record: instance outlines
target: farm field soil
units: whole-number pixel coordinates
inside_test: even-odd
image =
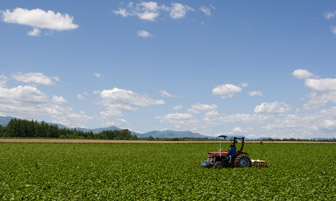
[[[146,200],[336,200],[336,162],[336,144],[246,144],[245,150],[254,159],[266,159],[270,168],[230,168],[218,170],[202,168],[200,164],[200,160],[206,160],[207,152],[218,150],[218,144],[93,144],[21,143],[0,143],[0,200]]]

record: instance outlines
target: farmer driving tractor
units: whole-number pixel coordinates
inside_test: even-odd
[[[229,158],[230,164],[232,162],[232,158],[237,154],[235,145],[233,144],[230,145],[230,150],[226,149],[228,150],[226,151],[230,153]]]

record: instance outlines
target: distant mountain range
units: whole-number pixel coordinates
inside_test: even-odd
[[[7,125],[13,117],[5,116],[7,117],[0,117],[0,125],[6,127],[4,126],[8,126]]]
[[[166,130],[162,131],[152,131],[144,133],[139,133],[131,131],[132,135],[136,135],[140,138],[144,138],[152,136],[152,137],[157,138],[205,138],[209,137],[198,133],[194,133],[189,131],[179,131]],[[122,130],[119,128],[114,126],[110,126],[110,127],[91,129],[81,128],[70,128],[68,129],[74,129],[79,130],[85,132],[92,132],[96,134],[102,132],[102,131],[115,130]],[[0,125],[5,126],[9,123],[10,120],[14,118],[15,117],[1,117],[0,115]],[[59,128],[69,128],[67,127],[61,124],[57,124],[49,123],[47,124],[57,125]]]
[[[114,126],[109,126],[111,127],[99,128],[92,129],[80,128],[78,127],[74,128],[74,129],[85,132],[93,132],[95,134],[99,133],[103,131],[116,130],[123,130],[119,128]]]

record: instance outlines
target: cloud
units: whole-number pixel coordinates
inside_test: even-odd
[[[285,113],[291,110],[291,107],[287,104],[283,102],[279,102],[275,101],[271,103],[264,102],[261,104],[256,106],[254,110],[255,113],[277,113],[282,114],[280,113]]]
[[[312,92],[307,95],[308,100],[303,106],[304,109],[316,109],[331,103],[336,103],[336,78],[319,78],[318,76],[311,73],[303,69],[297,69],[299,70],[295,70],[292,74],[297,78],[300,79],[304,79],[305,82],[305,86],[312,90]]]
[[[81,101],[87,100],[86,99],[86,98],[88,95],[88,93],[84,92],[82,93],[77,94],[77,99]]]
[[[53,96],[52,101],[53,102],[60,105],[66,103],[67,101],[64,97],[60,96]]]
[[[122,17],[126,17],[130,15],[126,10],[127,9],[121,8],[118,9],[120,10],[111,11],[117,15],[121,15]]]
[[[272,103],[264,103],[256,107],[257,112],[253,114],[243,113],[235,113],[229,114],[219,113],[216,107],[206,104],[194,104],[184,113],[172,113],[156,117],[161,122],[172,124],[176,129],[189,130],[197,132],[202,132],[209,134],[214,131],[217,133],[220,128],[220,132],[233,133],[243,133],[254,138],[259,137],[288,138],[292,137],[299,138],[328,137],[335,137],[336,129],[336,107],[333,107],[319,111],[315,113],[304,114],[297,110],[293,113],[290,113],[291,107],[285,103],[276,101]],[[193,108],[198,108],[200,112],[198,113],[193,113],[189,110]],[[253,131],[257,133],[250,133]]]
[[[63,107],[59,105],[51,105],[45,108],[45,109],[48,114],[54,119],[53,123],[56,123],[64,125],[70,127],[84,127],[85,129],[86,122],[93,119],[94,118],[88,115],[83,111],[81,111],[78,113],[74,112],[72,108],[64,107]]]
[[[212,89],[212,93],[215,95],[219,95],[222,96],[222,99],[230,98],[234,96],[236,94],[242,91],[242,88],[238,86],[231,84],[225,84],[223,85],[219,85]]]
[[[175,110],[179,110],[183,108],[183,105],[177,105],[172,108]]]
[[[39,112],[44,110],[44,108],[48,101],[46,95],[35,87],[29,86],[18,86],[13,88],[8,88],[0,87],[0,111],[2,115],[25,116],[31,118],[39,114]]]
[[[190,130],[192,131],[199,132],[203,129],[206,133],[207,132],[213,128],[213,126],[217,124],[219,115],[217,111],[217,105],[213,104],[212,105],[206,104],[202,104],[198,103],[190,106],[191,107],[185,111],[187,112],[177,113],[172,113],[161,116],[158,116],[155,118],[160,120],[160,122],[165,122],[171,124],[173,124],[175,128],[186,130]],[[179,110],[183,108],[182,104],[174,107],[175,110]],[[209,118],[216,118],[216,122],[215,123]],[[214,115],[218,114],[216,117]]]
[[[324,13],[325,18],[329,20],[330,19],[336,16],[336,10],[334,11],[328,11]]]
[[[39,29],[35,28],[31,31],[28,31],[27,34],[29,36],[40,36],[40,32],[41,32]]]
[[[152,2],[152,1],[150,2],[142,2],[138,4],[138,5],[142,6],[145,10],[149,10],[154,11],[158,10],[159,7],[158,6],[157,2]]]
[[[140,95],[132,91],[122,89],[114,88],[110,90],[103,90],[100,94],[101,101],[97,104],[102,105],[107,109],[100,114],[103,116],[118,116],[123,115],[123,111],[135,111],[140,107],[147,107],[153,105],[160,105],[166,103],[162,100],[155,100],[145,95]]]
[[[53,80],[54,81],[59,81],[59,78],[57,77],[51,77],[51,78],[47,76],[42,73],[26,73],[24,74],[20,72],[12,75],[13,79],[14,79],[21,82],[28,83],[33,83],[37,84],[46,85],[48,86],[54,84]]]
[[[182,120],[191,119],[192,117],[192,115],[187,113],[175,113],[171,114],[168,114],[163,117],[164,119],[171,120]]]
[[[256,114],[240,113],[236,113],[234,114],[229,114],[220,116],[220,118],[219,118],[221,123],[251,123],[255,124],[259,122],[263,122],[270,119],[271,118],[270,114]]]
[[[162,122],[167,122],[174,125],[176,128],[181,129],[187,129],[196,125],[197,125],[198,121],[194,119],[192,114],[186,113],[173,113],[162,116],[162,117],[160,116],[154,117]]]
[[[309,110],[313,109],[317,109],[328,104],[332,103],[336,103],[336,91],[329,91],[323,93],[313,92],[307,95],[308,99],[308,100],[303,106],[304,109],[308,109]]]
[[[193,104],[189,110],[188,108],[188,112],[191,113],[197,114],[201,112],[208,111],[216,110],[217,109],[217,105],[213,104],[212,105],[204,104],[194,104],[194,106]]]
[[[77,94],[77,99],[81,101],[82,101],[86,100],[86,96],[85,98],[82,94]]]
[[[336,35],[336,26],[331,26],[330,29],[331,32]]]
[[[128,122],[127,120],[122,118],[117,118],[119,119],[115,119],[111,121],[105,123],[105,126],[115,126],[120,127],[128,123]]]
[[[104,76],[103,75],[98,73],[94,73],[94,76],[98,78],[103,78]]]
[[[72,108],[65,108],[59,105],[60,104],[65,103],[66,100],[61,96],[54,96],[51,102],[49,102],[47,96],[41,91],[37,88],[33,86],[18,86],[11,88],[7,88],[0,86],[0,116],[11,116],[19,118],[30,119],[37,119],[43,117],[51,117],[54,123],[60,123],[67,126],[84,126],[87,121],[93,118],[89,116],[82,112],[78,113],[74,112]],[[40,120],[46,120],[45,118]]]
[[[244,88],[248,86],[248,83],[243,82],[245,83],[240,84],[240,87]]]
[[[329,108],[313,113],[300,113],[300,110],[295,110],[295,113],[291,113],[291,106],[282,102],[275,101],[271,103],[263,103],[255,107],[255,114],[241,113],[234,113],[230,114],[220,113],[217,111],[217,107],[207,104],[194,104],[184,113],[172,113],[156,117],[161,122],[172,124],[175,128],[183,130],[189,130],[197,132],[202,132],[207,134],[218,133],[218,128],[220,132],[231,133],[243,133],[252,138],[262,137],[285,138],[295,137],[296,138],[331,137],[336,137],[336,107]],[[192,109],[198,109],[198,113],[191,110]]]
[[[243,129],[239,127],[236,127],[232,129],[232,132],[237,133],[242,133],[245,131]]]
[[[205,15],[210,16],[212,15],[212,10],[215,10],[215,7],[211,5],[210,7],[205,6],[201,6],[199,10],[205,14]]]
[[[305,81],[305,85],[313,90],[322,92],[325,91],[336,91],[336,78],[332,79],[333,78],[326,78],[324,79],[306,79]]]
[[[336,130],[335,120],[336,122],[336,107],[332,107],[327,109],[316,112],[318,113],[306,114],[290,114],[279,116],[271,121],[264,124],[262,128],[269,131],[277,133],[284,133],[281,135],[286,135],[289,137],[299,137],[303,138],[322,137],[330,137],[335,136]]]
[[[247,93],[251,96],[263,96],[263,93],[260,91],[251,91]]]
[[[161,9],[165,9],[164,8],[163,6],[158,6],[157,2],[139,2],[141,3],[137,3],[135,7],[133,7],[133,3],[128,5],[128,10],[127,10],[124,8],[120,8],[117,10],[112,11],[113,13],[117,15],[121,15],[123,17],[133,16],[137,16],[139,19],[144,20],[151,21],[155,21],[158,16],[159,16],[160,12]]]
[[[159,13],[157,12],[146,12],[138,14],[139,18],[143,20],[154,21],[156,21],[154,20],[158,17]]]
[[[174,98],[177,97],[173,95],[164,90],[160,90],[160,93],[162,97]]]
[[[154,22],[160,16],[161,12],[169,12],[169,16],[174,19],[178,19],[183,18],[186,14],[187,12],[195,10],[187,5],[185,5],[178,3],[172,3],[171,6],[167,6],[163,4],[160,5],[156,2],[151,1],[147,2],[142,1],[142,2],[136,4],[130,3],[128,4],[126,8],[120,8],[116,10],[112,10],[112,11],[115,15],[119,15],[123,17],[135,16],[142,20],[150,21]]]
[[[36,36],[40,34],[40,29],[46,29],[58,31],[72,30],[78,28],[78,25],[73,23],[73,17],[67,14],[62,14],[58,12],[55,12],[51,10],[45,11],[38,8],[30,10],[22,8],[17,8],[12,11],[9,10],[1,11],[2,16],[2,20],[7,23],[19,24],[29,26],[34,28],[33,30],[27,33],[27,35],[32,36]]]
[[[4,75],[0,75],[0,87],[5,87],[6,86],[9,79],[5,76]]]
[[[45,94],[40,91],[35,87],[29,86],[16,86],[18,87],[10,88],[5,88],[1,87],[0,90],[0,99],[1,103],[10,103],[22,106],[28,106],[32,104],[42,104],[47,102],[47,99]]]
[[[139,18],[145,20],[154,21],[159,15],[159,7],[157,3],[158,2],[140,2],[137,6],[138,10],[142,12],[138,12],[137,14]]]
[[[313,74],[308,71],[304,69],[299,69],[295,70],[292,74],[293,76],[299,79],[306,79],[312,77],[314,77],[314,74]]]
[[[194,11],[194,9],[186,5],[180,4],[182,3],[172,3],[170,11],[170,17],[174,19],[178,19],[183,18],[186,14],[186,13],[190,11]]]
[[[146,38],[152,37],[152,34],[147,31],[143,30],[141,30],[137,32],[137,35],[141,37]]]

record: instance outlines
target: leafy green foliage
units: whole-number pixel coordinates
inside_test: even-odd
[[[268,161],[269,168],[249,168],[208,169],[200,167],[200,161],[206,159],[208,151],[218,151],[218,144],[0,144],[0,200],[96,200],[100,199],[105,200],[263,200],[335,200],[336,196],[335,176],[336,168],[336,144],[247,144],[245,149],[253,159],[264,159]]]

